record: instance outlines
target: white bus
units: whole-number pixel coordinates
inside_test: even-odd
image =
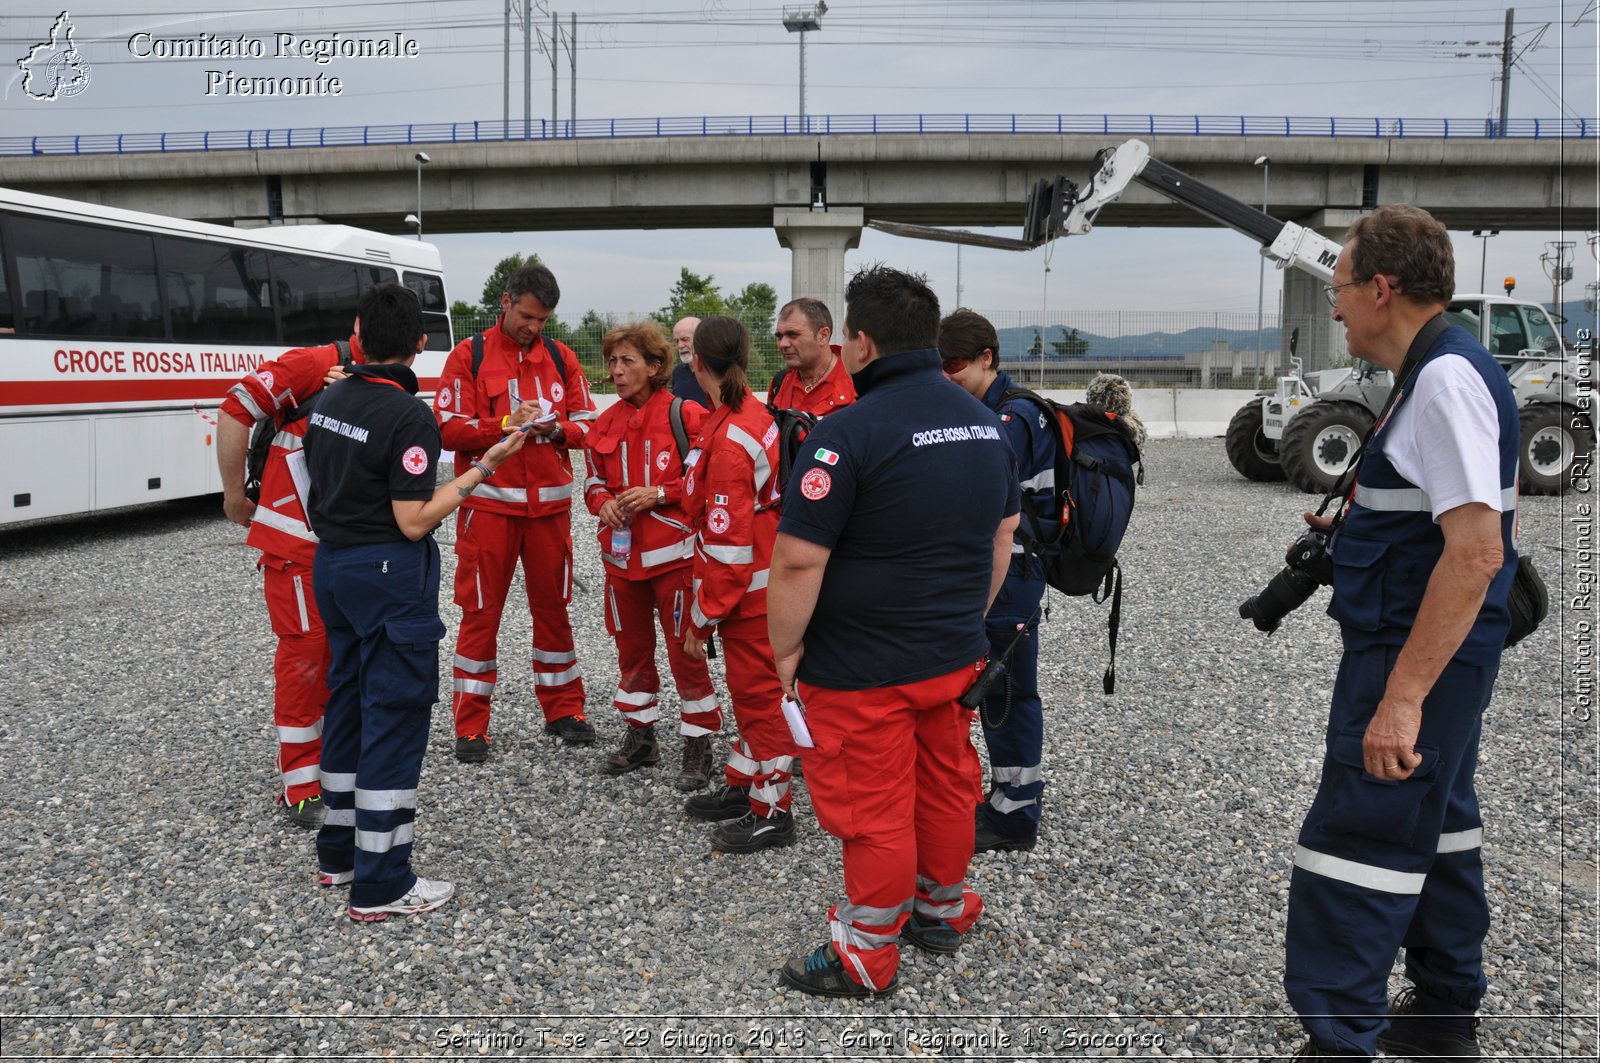
[[[429,332],[428,348],[415,364],[424,393],[433,391],[452,340],[439,252],[429,244],[342,226],[311,225],[237,229],[0,189],[0,524],[221,492],[214,448],[217,408],[229,387],[256,366],[293,348],[349,338],[358,295],[375,283],[402,282],[420,296]]]

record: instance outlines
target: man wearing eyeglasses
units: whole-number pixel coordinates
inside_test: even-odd
[[[1413,1058],[1479,1058],[1475,1013],[1486,989],[1481,950],[1489,922],[1481,857],[1482,825],[1473,781],[1483,713],[1491,695],[1509,620],[1507,597],[1517,560],[1513,542],[1519,425],[1516,404],[1505,373],[1473,336],[1441,318],[1454,289],[1454,261],[1448,233],[1430,214],[1408,204],[1381,208],[1352,225],[1327,293],[1352,354],[1396,373],[1397,394],[1367,442],[1350,499],[1340,521],[1306,516],[1308,523],[1332,531],[1333,595],[1328,612],[1340,625],[1344,649],[1333,693],[1320,785],[1296,844],[1288,914],[1285,988],[1311,1039],[1298,1053],[1301,1058],[1370,1058],[1378,1051]],[[1404,948],[1410,986],[1389,1003],[1386,982],[1397,952]]]

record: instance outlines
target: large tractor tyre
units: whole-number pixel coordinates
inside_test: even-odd
[[[1347,402],[1314,402],[1290,419],[1285,428],[1279,447],[1282,466],[1290,482],[1304,492],[1318,494],[1330,493],[1359,452],[1363,440],[1375,421],[1373,415],[1363,407]]]
[[[1247,479],[1257,482],[1282,482],[1286,477],[1281,465],[1277,443],[1263,435],[1263,403],[1258,399],[1240,408],[1230,421],[1226,436],[1226,452],[1233,467]]]
[[[1540,402],[1524,406],[1520,411],[1519,479],[1521,493],[1532,495],[1553,495],[1562,493],[1568,486],[1572,462],[1576,454],[1593,451],[1594,433],[1592,422],[1573,408],[1558,403]]]

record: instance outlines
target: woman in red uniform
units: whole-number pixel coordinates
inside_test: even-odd
[[[706,411],[696,403],[677,402],[666,388],[675,358],[661,327],[647,320],[613,329],[602,338],[603,357],[619,400],[600,415],[587,436],[588,473],[584,497],[589,510],[599,518],[599,542],[606,573],[605,624],[618,646],[620,679],[613,703],[629,726],[622,748],[606,757],[601,771],[616,776],[659,761],[655,724],[659,716],[655,629],[657,615],[666,638],[669,662],[681,704],[680,731],[684,737],[683,766],[674,784],[681,790],[700,790],[708,784],[712,766],[711,735],[720,730],[721,716],[705,660],[689,657],[682,644],[689,604],[694,532],[683,509],[682,472],[687,443],[699,430]],[[681,415],[674,426],[673,405]]]
[[[730,749],[723,786],[688,799],[685,812],[696,818],[723,822],[713,833],[713,850],[724,852],[751,852],[795,842],[795,828],[790,811],[790,774],[796,748],[780,707],[782,695],[766,630],[766,585],[778,520],[778,427],[748,387],[749,334],[738,320],[721,316],[703,319],[694,333],[692,370],[713,405],[686,461],[685,506],[696,527],[693,594],[685,647],[690,656],[703,660],[712,631],[720,631],[730,698],[740,737]]]

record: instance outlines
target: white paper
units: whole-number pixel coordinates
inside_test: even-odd
[[[303,449],[298,449],[291,452],[286,456],[285,463],[289,472],[303,511],[309,515],[309,491],[310,485],[305,453]]]
[[[804,748],[815,748],[814,743],[805,720],[804,709],[797,700],[786,697],[781,700],[781,709],[797,746]]]

